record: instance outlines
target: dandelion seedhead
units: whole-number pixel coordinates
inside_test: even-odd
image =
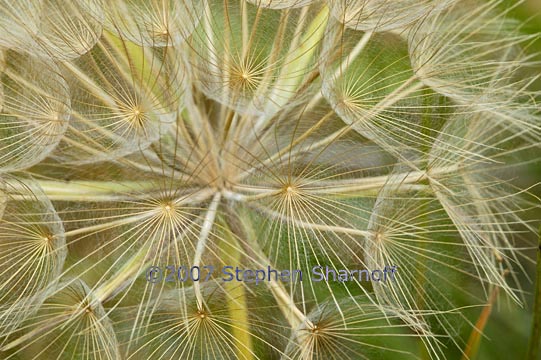
[[[16,1],[0,0],[0,323],[0,358],[5,359],[419,359],[468,357],[463,329],[481,331],[470,311],[492,302],[496,290],[518,303],[525,301],[521,278],[527,274],[529,239],[540,205],[532,183],[515,182],[508,176],[534,161],[541,146],[540,95],[527,71],[541,64],[530,46],[539,36],[525,34],[501,0],[130,0]]]

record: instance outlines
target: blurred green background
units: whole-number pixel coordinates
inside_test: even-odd
[[[504,295],[499,296],[486,325],[477,355],[473,360],[507,360],[524,359],[530,335],[533,311],[541,312],[541,309],[533,309],[533,284],[535,273],[535,266],[534,261],[537,249],[533,248],[525,253],[532,261],[527,264],[526,271],[532,277],[531,281],[524,277],[522,282],[526,303],[521,306],[513,302]],[[514,0],[505,0],[505,5],[510,7],[517,6],[512,12],[512,16],[524,23],[524,32],[541,34],[541,0],[528,0],[521,2]],[[537,159],[536,162],[528,164],[516,177],[518,182],[522,185],[528,186],[541,182],[541,149],[537,148],[531,152],[532,160]],[[531,212],[531,219],[535,221],[538,227],[541,222],[541,211]],[[530,50],[541,53],[541,42],[538,38]],[[530,70],[532,76],[539,76],[541,72],[541,65]],[[536,196],[541,197],[541,184],[531,190]],[[533,245],[538,241],[532,233],[528,239],[528,245]],[[541,79],[534,84],[535,89],[541,91]],[[477,315],[478,317],[482,310],[476,310]],[[456,354],[456,359],[460,359],[460,354]],[[463,336],[469,336],[467,330]],[[541,355],[537,358],[541,360]]]

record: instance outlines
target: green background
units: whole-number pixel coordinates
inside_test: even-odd
[[[521,307],[504,295],[500,295],[492,311],[484,332],[485,336],[481,341],[479,352],[474,359],[481,360],[491,360],[500,359],[505,360],[524,359],[530,334],[533,311],[541,311],[541,309],[533,309],[533,283],[527,279],[523,278],[523,288],[527,302]],[[524,32],[541,34],[541,0],[527,0],[511,12],[513,16],[524,23]],[[519,183],[527,186],[541,182],[541,150],[537,148],[531,152],[532,159],[540,159],[536,163],[531,163],[523,168],[519,175],[514,175]],[[535,268],[533,261],[535,257],[535,247],[531,251],[526,252],[533,263],[528,263],[527,272],[534,280]],[[541,210],[531,212],[531,219],[536,220],[538,226],[541,219]],[[534,52],[541,52],[541,41],[538,39],[531,48]],[[531,76],[538,76],[541,72],[541,65],[531,70]],[[517,0],[506,0],[504,5],[512,7],[517,4]],[[541,184],[531,190],[541,198]],[[527,245],[534,245],[538,241],[532,233]],[[536,90],[541,91],[541,79],[534,84]],[[467,337],[469,330],[465,329],[463,336]],[[457,353],[453,358],[460,359],[461,355]],[[481,314],[479,309],[472,314]],[[477,321],[475,315],[471,320]],[[537,357],[541,360],[541,356]]]

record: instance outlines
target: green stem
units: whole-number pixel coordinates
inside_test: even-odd
[[[432,178],[448,174],[456,173],[459,169],[459,166],[454,165],[445,167],[431,168],[430,170],[410,171],[406,173],[368,177],[355,179],[326,181],[322,180],[315,185],[303,187],[303,192],[313,195],[326,195],[331,194],[335,195],[355,193],[371,190],[380,190],[383,186],[393,184],[405,185],[410,184],[417,184]],[[270,196],[279,193],[279,189],[268,187],[267,188],[245,185],[239,182],[234,185],[233,189],[239,192],[243,192],[252,194],[256,194],[263,198],[266,194]]]
[[[536,280],[535,287],[535,294],[533,306],[533,319],[530,338],[526,358],[526,360],[535,360],[539,359],[540,350],[541,334],[541,228],[540,226],[538,237],[537,262]]]
[[[51,180],[36,180],[49,199],[59,201],[87,201],[91,202],[106,201],[118,201],[128,197],[133,198],[134,193],[140,196],[147,194],[151,197],[161,190],[160,184],[153,181],[73,181]],[[390,179],[389,175],[377,176],[357,179],[324,181],[320,181],[319,185],[306,188],[306,192],[314,195],[325,194],[345,195],[368,191],[378,191],[384,185],[389,183]],[[225,190],[224,197],[239,201],[252,200],[275,195],[280,189],[248,186],[239,183],[234,185],[233,192]],[[446,167],[434,168],[427,171],[411,171],[399,176],[395,175],[392,177],[399,178],[400,184],[416,184],[426,180],[432,176],[437,176],[455,172],[459,169],[456,165]],[[17,192],[24,190],[24,185],[15,181],[8,182],[8,189],[13,189],[11,197],[16,200],[18,199]],[[206,199],[207,192],[216,190],[208,188],[201,192]],[[238,192],[248,193],[243,194]]]
[[[101,304],[106,302],[118,294],[123,289],[144,269],[149,265],[150,246],[150,242],[148,242],[138,251],[136,255],[123,264],[120,270],[116,273],[106,282],[96,289],[95,294],[95,298],[99,300]]]
[[[214,224],[219,204],[220,204],[222,194],[220,192],[216,192],[210,204],[206,214],[200,231],[196,248],[193,262],[193,266],[200,266],[201,261],[203,254],[207,248],[207,242]],[[199,310],[202,310],[204,301],[200,288],[200,281],[193,281],[193,287],[197,301],[197,306]]]
[[[73,181],[51,180],[36,180],[49,199],[55,201],[96,202],[105,201],[103,202],[119,201],[130,199],[154,198],[163,192],[163,186],[157,182],[153,181]],[[192,193],[181,202],[196,202],[205,200],[209,196],[209,192],[215,192],[214,188],[201,188],[193,187],[184,189],[186,193]],[[8,184],[8,191],[12,200],[24,200],[27,199],[19,194],[26,189],[23,183],[6,180]]]
[[[158,189],[156,182],[149,181],[145,182],[137,181],[72,181],[50,180],[37,180],[40,186],[48,196],[85,197],[100,196],[114,194],[125,194],[136,191],[143,191],[151,189]],[[9,187],[15,190],[20,190],[25,186],[16,181],[9,182]]]
[[[238,359],[243,359],[250,360],[254,359],[253,344],[250,329],[248,302],[245,287],[231,282],[227,282],[223,284],[224,290],[227,294],[226,300],[228,311],[234,325],[232,327],[232,335],[238,344],[235,348],[236,354]],[[226,223],[220,225],[226,230],[224,239],[220,240],[219,247],[223,260],[227,258],[229,263],[234,264],[240,264],[242,255],[240,244],[236,238],[231,232]]]

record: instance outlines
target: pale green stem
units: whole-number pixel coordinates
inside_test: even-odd
[[[147,241],[143,247],[139,249],[136,255],[132,257],[129,261],[125,262],[122,266],[110,279],[95,290],[94,295],[97,300],[101,303],[103,303],[115,296],[120,290],[125,288],[127,283],[141,272],[145,268],[151,254],[150,247],[151,242]]]
[[[302,190],[309,194],[341,194],[373,189],[382,187],[385,185],[398,185],[416,183],[424,181],[434,176],[435,176],[457,172],[459,168],[458,166],[449,166],[447,167],[435,168],[428,171],[413,171],[406,173],[386,175],[368,178],[363,178],[351,180],[337,181],[330,181],[328,186],[323,185],[318,187],[304,189]]]
[[[433,168],[427,171],[413,171],[405,173],[355,179],[328,181],[323,180],[317,183],[318,186],[302,186],[302,192],[310,195],[339,194],[357,193],[361,191],[378,190],[387,185],[405,185],[418,183],[429,179],[433,177],[437,177],[442,175],[455,173],[459,170],[459,166],[449,166],[447,167]],[[239,184],[232,186],[236,190],[256,195],[245,195],[234,192],[228,192],[226,195],[227,198],[240,201],[254,200],[279,194],[282,190],[277,188],[266,188]],[[411,187],[404,187],[410,190]]]
[[[338,233],[353,235],[365,236],[368,237],[374,234],[369,231],[365,231],[346,227],[312,223],[291,218],[287,217],[280,213],[263,209],[264,212],[272,216],[288,222],[300,228]]]
[[[41,187],[49,199],[59,201],[86,201],[90,202],[109,201],[120,201],[135,198],[132,194],[143,193],[136,198],[145,196],[144,192],[148,193],[148,197],[152,197],[152,192],[160,190],[159,185],[151,181],[146,182],[126,181],[73,181],[69,182],[50,180],[37,180]],[[303,191],[312,195],[325,194],[357,194],[364,192],[376,191],[386,184],[401,183],[404,189],[411,189],[406,184],[414,184],[428,179],[432,176],[444,175],[455,172],[460,168],[457,166],[450,166],[446,167],[434,168],[427,171],[413,171],[406,174],[380,176],[347,180],[320,180],[315,187],[306,186]],[[237,184],[232,187],[237,191],[223,190],[223,196],[229,200],[240,201],[252,201],[280,194],[281,189],[274,188],[250,186]],[[75,230],[77,232],[69,235],[98,230],[111,225],[115,225],[117,221],[98,225],[90,228]],[[209,188],[200,192],[201,196],[195,198],[191,197],[192,202],[204,200],[209,195],[208,191],[216,191]],[[15,192],[23,190],[23,185],[17,182],[10,182],[10,186]],[[26,200],[24,196],[15,194],[10,196],[14,200]],[[128,223],[132,221],[128,219],[118,220],[118,223]],[[147,215],[135,216],[133,222],[147,216]],[[243,192],[248,194],[238,193]]]
[[[157,208],[155,209],[142,212],[136,215],[120,218],[119,219],[100,224],[80,228],[65,232],[64,234],[66,237],[70,236],[74,236],[87,233],[100,231],[105,229],[129,224],[149,218],[155,215],[163,210]],[[210,196],[209,192],[215,189],[207,188],[191,197],[177,199],[172,203],[175,205],[183,205],[189,203],[195,203],[205,201]]]
[[[294,303],[293,299],[285,289],[282,284],[276,281],[265,282],[272,292],[277,302],[278,306],[284,315],[287,319],[292,329],[297,329],[301,324],[306,323],[309,328],[314,328],[314,324],[308,318]]]
[[[207,241],[209,236],[215,220],[218,207],[222,196],[221,192],[216,192],[210,204],[204,219],[199,235],[195,253],[193,262],[193,266],[200,266],[202,256],[206,248]],[[194,281],[193,286],[197,302],[197,306],[199,310],[203,310],[203,298],[201,292],[200,285],[199,281]]]
[[[253,351],[253,344],[250,329],[248,302],[246,294],[246,287],[230,282],[226,282],[223,286],[227,294],[226,301],[229,313],[232,320],[235,325],[231,330],[232,335],[239,345],[234,348],[238,359],[252,360],[255,359]],[[236,237],[232,235],[228,228],[226,234],[227,241],[223,240],[219,242],[219,248],[222,258],[227,258],[231,264],[237,264],[241,262],[242,254],[239,242]],[[225,224],[223,227],[227,228]]]
[[[146,191],[150,189],[154,189],[159,190],[157,182],[123,181],[75,181],[45,180],[37,180],[40,186],[47,195],[55,195],[59,196],[63,195],[76,196],[89,195],[87,196],[108,194],[115,193],[127,193],[137,191]],[[21,191],[25,189],[24,185],[16,181],[10,182],[8,181],[9,186],[15,190]]]
[[[69,320],[72,314],[62,314],[48,320],[43,326],[39,326],[36,328],[17,338],[12,341],[1,347],[0,346],[0,351],[4,352],[14,348],[24,343],[29,340],[39,338],[39,336],[50,329],[52,329],[61,323]]]
[[[154,181],[69,181],[69,182],[58,180],[35,180],[50,200],[61,201],[77,201],[100,202],[130,200],[141,200],[144,198],[154,198],[157,193],[163,192],[163,186]],[[10,195],[10,198],[16,200],[24,200],[28,198],[17,194],[26,190],[26,187],[20,182],[7,180],[9,187],[16,194]],[[188,188],[184,189],[186,193],[199,193],[199,196],[190,196],[191,202],[196,202],[208,198],[208,192],[211,188],[199,190],[198,188]]]

